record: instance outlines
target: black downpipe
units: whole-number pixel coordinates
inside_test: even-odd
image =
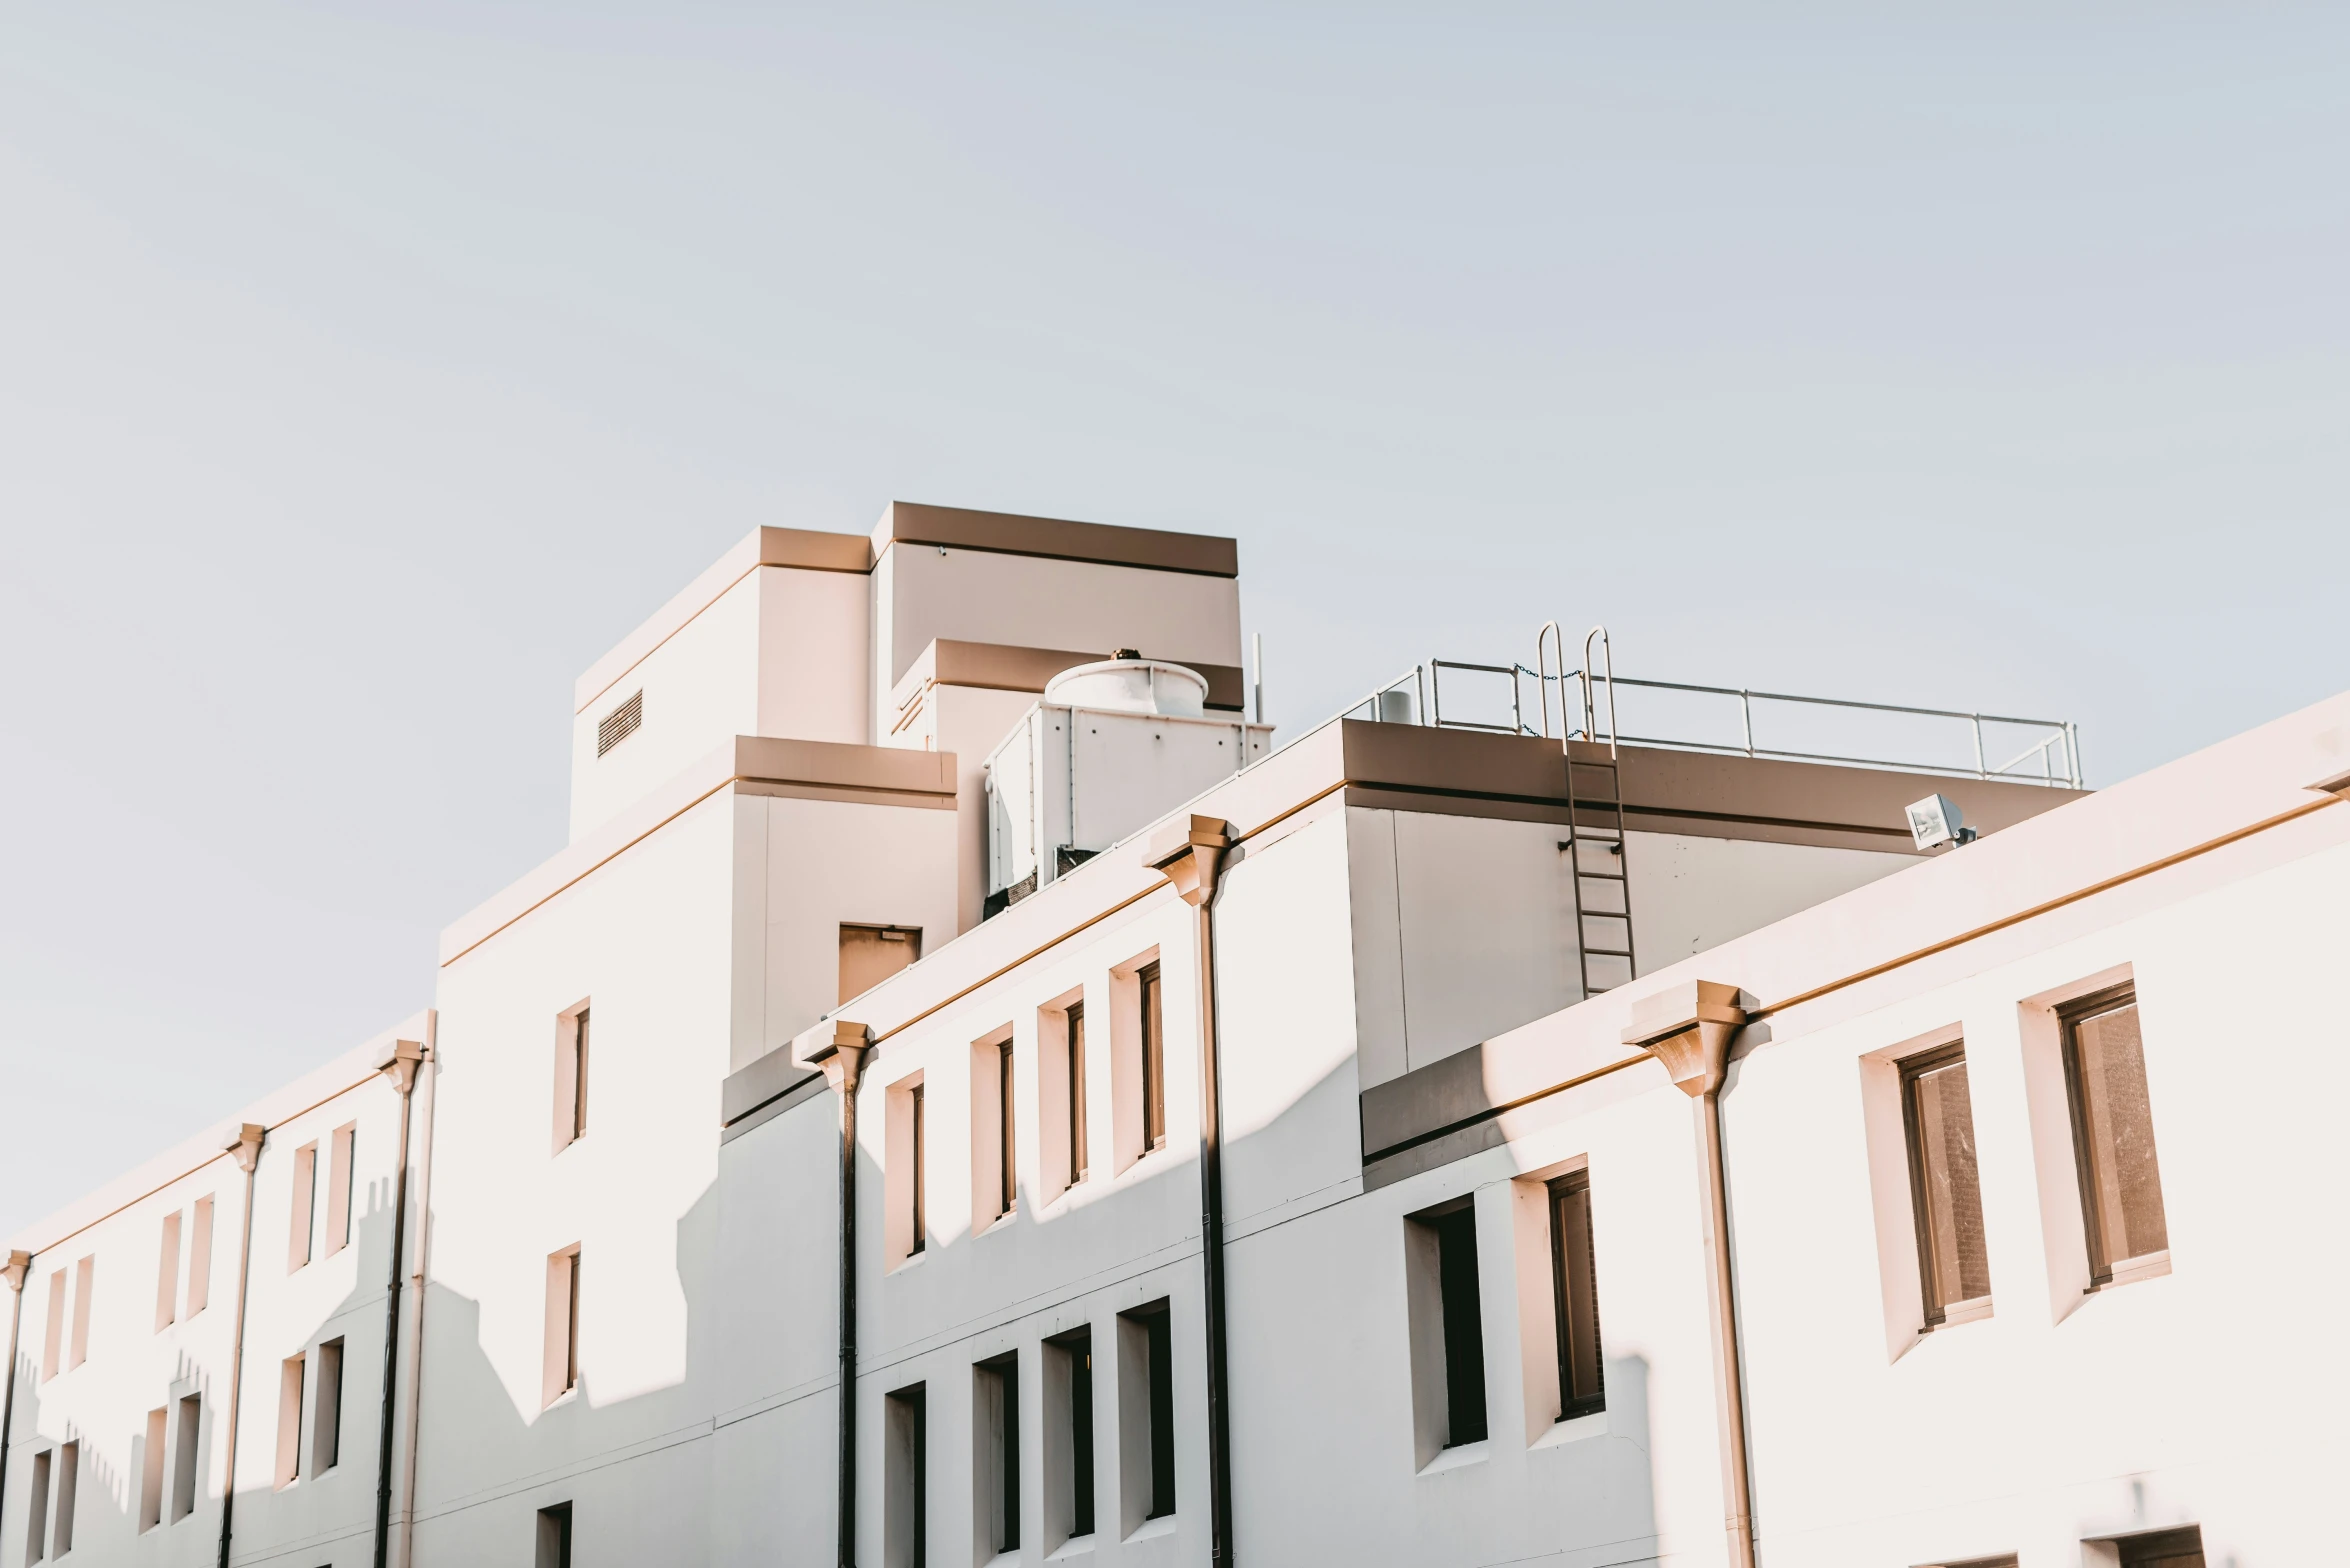
[[[1211,1563],[1233,1564],[1226,1299],[1224,1257],[1219,1050],[1216,1017],[1211,880],[1208,893],[1197,903],[1201,1078],[1201,1143],[1200,1162],[1203,1214],[1203,1268],[1205,1297],[1210,1488]]]
[[[863,1059],[868,1046],[841,1042],[835,1050],[839,1062],[840,1128],[839,1302],[837,1568],[855,1568],[856,1507],[856,1235],[857,1095]]]
[[[9,1459],[17,1365],[18,1338],[21,1321],[22,1294],[29,1278],[31,1254],[12,1255],[7,1264],[15,1300],[12,1311],[4,1401],[0,1406],[0,1521],[4,1521],[6,1480]]]
[[[379,1469],[374,1532],[373,1568],[387,1568],[391,1501],[398,1343],[404,1268],[404,1227],[414,1084],[418,1062],[401,1057],[390,1068],[402,1102],[394,1198],[394,1226],[386,1318],[379,1439]]]
[[[248,1124],[245,1138],[230,1148],[244,1151],[237,1155],[246,1175],[236,1314],[229,1391],[228,1438],[222,1502],[222,1518],[217,1568],[230,1568],[235,1488],[236,1445],[241,1389],[242,1367],[256,1173],[263,1131]]]

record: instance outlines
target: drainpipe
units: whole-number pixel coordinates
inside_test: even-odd
[[[394,1224],[387,1291],[387,1312],[384,1342],[378,1471],[373,1560],[374,1568],[387,1568],[391,1503],[400,1306],[405,1258],[405,1221],[413,1086],[424,1055],[420,1043],[400,1039],[377,1069],[390,1080],[402,1104],[394,1192]]]
[[[437,1076],[437,1010],[428,1010],[419,1076],[422,1088],[421,1133],[415,1157],[417,1226],[411,1282],[414,1305],[411,1331],[400,1518],[402,1523],[400,1563],[405,1568],[412,1563],[416,1480],[419,1448],[423,1336],[427,1302],[425,1283],[429,1265],[430,1227],[430,1191]]]
[[[829,1053],[821,1062],[828,1082],[840,1096],[838,1433],[837,1568],[854,1568],[856,1512],[856,1230],[857,1094],[863,1065],[872,1047],[871,1030],[863,1024],[836,1021]]]
[[[1730,1565],[1734,1568],[1753,1568],[1756,1563],[1742,1373],[1736,1319],[1719,1102],[1729,1048],[1747,1018],[1736,987],[1701,981],[1683,984],[1635,1004],[1633,1025],[1622,1033],[1623,1043],[1643,1048],[1664,1065],[1674,1083],[1692,1098],[1703,1172],[1701,1199],[1706,1258]]]
[[[1153,836],[1144,852],[1145,864],[1162,873],[1184,901],[1196,910],[1200,1083],[1200,1169],[1202,1196],[1202,1253],[1206,1327],[1207,1399],[1210,1481],[1211,1563],[1229,1565],[1235,1562],[1232,1532],[1226,1298],[1223,1246],[1220,1097],[1212,906],[1223,855],[1232,843],[1229,822],[1196,815],[1169,825]]]
[[[13,1297],[4,1403],[0,1403],[0,1521],[5,1518],[5,1489],[13,1414],[19,1328],[21,1324],[22,1293],[31,1261],[31,1253],[13,1249],[7,1256],[5,1278]]]
[[[258,1158],[265,1136],[265,1129],[257,1124],[242,1124],[237,1136],[224,1149],[235,1158],[246,1177],[238,1284],[225,1437],[226,1461],[224,1473],[218,1568],[229,1568],[231,1548],[236,1455],[255,1183]]]

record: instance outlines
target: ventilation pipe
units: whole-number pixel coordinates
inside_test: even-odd
[[[1730,1568],[1755,1568],[1755,1553],[1749,1461],[1726,1205],[1726,1188],[1719,1101],[1730,1046],[1748,1018],[1735,987],[1697,980],[1637,1002],[1632,1026],[1623,1031],[1622,1042],[1643,1049],[1664,1065],[1673,1082],[1692,1098],[1702,1165],[1701,1203],[1706,1252]]]
[[[258,1124],[242,1124],[236,1137],[224,1147],[245,1174],[242,1232],[224,1444],[226,1452],[222,1500],[222,1516],[217,1568],[229,1568],[233,1530],[236,1455],[256,1170],[266,1130]]]
[[[1211,1563],[1230,1566],[1235,1560],[1232,1537],[1227,1334],[1223,1241],[1220,1100],[1212,905],[1224,854],[1232,844],[1230,823],[1194,814],[1171,823],[1153,835],[1144,852],[1145,865],[1160,872],[1196,913],[1200,1081],[1200,1167],[1203,1211],[1202,1254],[1206,1328],[1207,1400],[1210,1478]]]

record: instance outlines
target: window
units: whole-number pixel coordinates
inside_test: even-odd
[[[915,1384],[888,1394],[885,1401],[884,1526],[884,1562],[891,1568],[918,1568],[927,1563],[927,1464],[926,1385]]]
[[[2128,1538],[2112,1543],[2117,1548],[2118,1568],[2204,1568],[2205,1560],[2199,1527],[2190,1527]]]
[[[1095,1531],[1095,1482],[1094,1385],[1091,1328],[1086,1326],[1047,1340],[1044,1366],[1047,1421],[1044,1434],[1046,1498],[1050,1534],[1042,1544],[1049,1555],[1065,1540],[1092,1536]]]
[[[353,1122],[335,1130],[331,1137],[331,1145],[324,1254],[330,1256],[342,1250],[349,1243],[354,1174],[355,1126]]]
[[[977,1364],[974,1370],[974,1509],[980,1559],[1018,1549],[1021,1543],[1019,1385],[1017,1354],[1008,1353]]]
[[[1066,1129],[1067,1133],[1066,1167],[1066,1185],[1073,1186],[1084,1181],[1088,1171],[1088,1153],[1085,1061],[1086,1057],[1085,1013],[1082,1002],[1074,1002],[1066,1009],[1065,1058]]]
[[[601,758],[642,726],[643,690],[640,688],[599,720],[597,727],[597,756]]]
[[[162,1224],[155,1329],[159,1333],[175,1323],[182,1217],[178,1210],[166,1215]]]
[[[1929,1328],[1988,1315],[1991,1291],[1963,1044],[1953,1044],[1906,1059],[1899,1066],[1925,1324]]]
[[[553,1152],[559,1152],[583,1136],[587,1125],[591,1008],[585,1003],[559,1017],[554,1079]]]
[[[162,1515],[169,1408],[158,1408],[148,1412],[144,1450],[142,1454],[139,1529],[142,1533],[161,1524]]]
[[[1120,1459],[1127,1532],[1147,1520],[1172,1515],[1177,1508],[1171,1322],[1170,1303],[1164,1298],[1120,1315],[1119,1350]]]
[[[1591,1414],[1605,1408],[1588,1172],[1578,1171],[1548,1183],[1553,1297],[1557,1344],[1561,1419]]]
[[[201,1313],[207,1305],[212,1245],[214,1202],[213,1197],[207,1196],[197,1200],[193,1208],[189,1250],[186,1296],[186,1315],[191,1318]]]
[[[997,1047],[997,1090],[999,1202],[998,1215],[1008,1217],[1017,1210],[1017,1189],[1014,1099],[1014,1044],[1009,1037]]]
[[[28,1565],[44,1560],[46,1543],[44,1537],[53,1459],[51,1451],[42,1451],[34,1456],[30,1484],[29,1507],[29,1523],[27,1528],[25,1561]]]
[[[189,1516],[194,1511],[198,1474],[197,1463],[201,1424],[201,1395],[190,1394],[179,1400],[174,1453],[171,1519],[176,1522]]]
[[[80,1367],[87,1358],[94,1272],[94,1255],[81,1258],[76,1265],[73,1315],[68,1370]]]
[[[319,1345],[310,1469],[309,1474],[315,1478],[333,1469],[339,1461],[339,1426],[343,1387],[344,1341],[338,1338]]]
[[[910,1255],[921,1255],[926,1249],[926,1232],[925,1103],[923,1086],[917,1083],[909,1091],[911,1125],[910,1132]]]
[[[62,1557],[74,1548],[76,1504],[78,1490],[79,1440],[62,1445],[56,1450],[55,1513],[51,1535],[53,1555]],[[39,1516],[36,1510],[33,1528],[37,1536]]]
[[[579,1385],[579,1354],[581,1248],[576,1244],[548,1256],[546,1273],[545,1334],[543,1381],[543,1404],[550,1404]]]
[[[1163,1015],[1160,965],[1154,961],[1138,971],[1141,1060],[1140,1084],[1142,1096],[1143,1144],[1145,1152],[1163,1149],[1166,1143],[1166,1108],[1164,1084]]]
[[[977,1235],[1017,1214],[1018,1196],[1013,1037],[1009,1026],[971,1045],[970,1064],[971,1233]]]
[[[1445,1449],[1485,1441],[1488,1431],[1476,1225],[1472,1200],[1466,1195],[1406,1220],[1407,1313],[1409,1321],[1416,1451],[1423,1467]]]
[[[2134,987],[2121,987],[2062,1009],[2064,1064],[2093,1287],[2114,1283],[2117,1270],[2167,1254],[2167,1232]]]
[[[303,1356],[298,1355],[284,1360],[281,1369],[281,1386],[275,1478],[276,1487],[282,1488],[292,1484],[299,1478],[301,1424],[303,1411],[306,1362]]]
[[[61,1369],[61,1355],[67,1304],[67,1273],[61,1268],[51,1275],[42,1369],[42,1376],[45,1381],[58,1375]]]
[[[311,1260],[314,1222],[317,1145],[313,1142],[296,1149],[289,1221],[288,1273],[297,1272]]]
[[[535,1568],[570,1568],[573,1515],[572,1502],[567,1501],[539,1510],[536,1519]]]
[[[920,956],[921,928],[844,924],[839,927],[839,1002],[846,1002],[914,963]]]

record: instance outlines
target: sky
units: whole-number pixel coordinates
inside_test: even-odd
[[[0,17],[0,668],[0,1233],[12,1231],[431,1002],[436,931],[562,846],[572,678],[754,525],[865,531],[894,498],[1237,536],[1246,630],[1265,636],[1269,716],[1291,733],[1426,658],[1530,663],[1538,625],[1608,623],[1620,674],[2074,719],[2092,784],[2108,784],[2349,686],[2350,14],[2338,7],[1697,7],[535,4],[90,4]]]

